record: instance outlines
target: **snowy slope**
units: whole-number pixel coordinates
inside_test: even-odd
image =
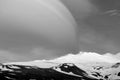
[[[0,73],[8,71],[8,73],[12,71],[17,70],[21,72],[21,71],[23,72],[19,74],[22,76],[22,73],[26,73],[27,76],[31,71],[36,72],[39,74],[31,74],[34,75],[39,75],[46,78],[48,75],[50,78],[54,75],[56,75],[55,80],[58,80],[62,76],[63,78],[59,80],[63,80],[67,78],[74,80],[72,79],[78,80],[76,79],[85,80],[120,80],[120,64],[119,59],[111,56],[105,55],[101,55],[96,53],[88,52],[80,52],[80,53],[75,55],[73,54],[69,54],[65,56],[51,60],[38,60],[26,62],[17,62],[5,63],[1,64],[0,68],[1,72]],[[27,71],[27,73],[25,72],[23,71]],[[44,74],[45,76],[41,75]],[[21,68],[22,65],[22,70]],[[47,79],[50,80],[52,79]]]

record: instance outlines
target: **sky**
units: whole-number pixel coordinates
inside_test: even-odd
[[[79,46],[79,49],[85,51],[90,51],[97,52],[101,54],[103,54],[107,52],[114,53],[114,54],[120,51],[119,49],[120,47],[120,42],[119,44],[120,38],[119,39],[120,29],[120,15],[119,17],[120,1],[118,0],[73,0],[62,0],[63,2],[69,9],[75,18],[76,21],[78,25]]]
[[[96,52],[100,54],[110,53],[115,54],[119,52],[120,45],[119,41],[120,41],[119,33],[120,35],[120,27],[119,29],[120,23],[120,13],[119,15],[120,1],[118,0],[65,0],[59,0],[65,5],[62,5],[59,1],[53,0],[52,1],[48,0],[34,0],[36,1],[29,0],[23,1],[25,0],[1,0],[0,3],[0,62],[21,61],[26,61],[40,59],[49,59],[64,55],[70,53],[76,54],[80,51]],[[69,12],[70,10],[71,14]]]

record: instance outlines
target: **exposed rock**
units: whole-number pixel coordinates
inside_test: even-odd
[[[116,68],[120,67],[120,63],[116,63],[116,64],[112,66],[112,68]]]
[[[36,66],[32,66],[16,65],[1,65],[0,68],[0,79],[3,80],[98,80],[96,79],[91,77],[90,78],[86,72],[80,69],[76,66],[74,64],[70,64],[64,63],[66,64],[62,64],[54,67],[48,68],[41,68]],[[59,68],[62,72],[55,70]],[[68,74],[71,73],[73,74]]]

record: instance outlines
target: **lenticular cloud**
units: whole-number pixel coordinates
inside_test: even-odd
[[[120,58],[119,60],[116,56],[118,55],[113,55],[109,53],[102,55],[97,53],[91,52],[81,52],[77,54],[68,54],[64,56],[51,60],[49,60],[53,62],[64,63],[80,63],[93,62],[102,62],[113,63],[120,62]]]

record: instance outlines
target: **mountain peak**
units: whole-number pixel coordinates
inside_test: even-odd
[[[64,63],[66,62],[67,63],[78,63],[91,62],[101,62],[114,63],[118,61],[119,60],[111,56],[98,54],[99,53],[89,52],[81,52],[77,54],[70,54],[54,59],[49,61],[61,63],[65,62]]]

